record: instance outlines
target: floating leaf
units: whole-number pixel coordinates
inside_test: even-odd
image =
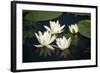
[[[71,12],[71,13],[69,13],[69,14],[74,14],[75,16],[83,16],[86,15],[86,16],[90,16],[90,13],[75,13],[75,12]],[[68,14],[68,13],[67,13]]]
[[[39,21],[50,20],[58,17],[63,13],[60,12],[56,12],[44,11],[30,11],[25,15],[24,19],[35,22]]]
[[[91,36],[91,24],[90,20],[82,20],[78,22],[79,32],[80,34],[88,38],[92,37]]]

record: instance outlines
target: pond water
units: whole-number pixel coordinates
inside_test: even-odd
[[[39,44],[35,36],[30,37],[30,38],[28,37],[23,39],[23,61],[24,63],[29,62],[37,62],[52,61],[58,61],[67,60],[65,61],[70,60],[82,60],[91,59],[91,52],[90,54],[91,48],[91,39],[84,36],[79,33],[78,34],[76,40],[78,41],[74,43],[75,46],[74,47],[70,47],[70,52],[73,57],[72,59],[69,55],[67,58],[61,57],[60,56],[55,54],[56,52],[56,51],[51,53],[51,56],[42,56],[44,55],[39,56],[39,48],[38,48],[32,45],[34,45]],[[53,21],[59,20],[59,23],[62,25],[66,25],[64,29],[65,30],[64,33],[67,33],[69,31],[68,26],[69,25],[73,24],[78,23],[78,21],[85,19],[90,19],[90,16],[84,15],[79,15],[75,16],[74,14],[70,14],[65,12],[63,12],[63,14],[57,18],[52,20]],[[34,28],[36,32],[39,31],[39,30],[43,32],[44,31],[45,31],[43,24],[44,25],[45,25],[49,26],[49,22],[50,20],[46,21],[37,22],[35,27]],[[26,26],[24,30],[28,30],[31,29],[27,27]],[[33,33],[34,35],[34,32]]]

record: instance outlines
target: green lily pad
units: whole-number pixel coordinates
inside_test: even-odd
[[[39,21],[50,20],[58,17],[63,13],[59,12],[56,12],[44,11],[30,11],[24,16],[24,20],[25,18],[26,20],[35,22]]]
[[[79,32],[80,34],[88,38],[91,38],[91,21],[89,20],[82,20],[78,22]]]
[[[72,14],[76,16],[86,16],[84,15],[89,16],[90,16],[90,13],[79,13],[71,12],[66,14]]]

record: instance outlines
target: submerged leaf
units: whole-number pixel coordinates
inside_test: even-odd
[[[91,38],[91,21],[89,20],[82,20],[78,22],[79,32],[80,34],[88,38]]]
[[[35,22],[39,21],[50,20],[56,18],[62,14],[61,12],[56,12],[44,11],[29,11],[28,14],[25,15],[24,19]]]

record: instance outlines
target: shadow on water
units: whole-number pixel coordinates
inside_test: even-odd
[[[90,53],[91,49],[90,50],[91,46],[90,48],[91,44],[91,39],[85,37],[79,34],[78,33],[79,38],[78,36],[79,39],[76,46],[72,48],[69,49],[71,49],[70,51],[72,55],[74,58],[70,58],[69,56],[66,58],[60,57],[56,55],[55,56],[56,51],[50,54],[53,54],[50,56],[45,56],[47,57],[41,56],[39,56],[39,48],[37,48],[34,46],[33,45],[39,44],[35,36],[34,36],[30,38],[26,38],[22,40],[24,40],[23,43],[23,60],[24,64],[26,62],[39,62],[50,61],[54,61],[69,60],[81,60],[90,59],[91,57]],[[84,19],[88,19],[91,17],[87,16],[76,16],[72,14],[65,13],[64,12],[61,16],[55,19],[52,20],[59,20],[60,24],[64,25],[64,24],[68,25],[76,23],[80,20]],[[35,28],[36,31],[40,30],[41,31],[45,31],[44,27],[42,26],[45,25],[49,26],[49,21],[41,21],[43,22],[38,22]],[[67,30],[64,32],[68,32],[68,26],[66,26],[64,30]]]

